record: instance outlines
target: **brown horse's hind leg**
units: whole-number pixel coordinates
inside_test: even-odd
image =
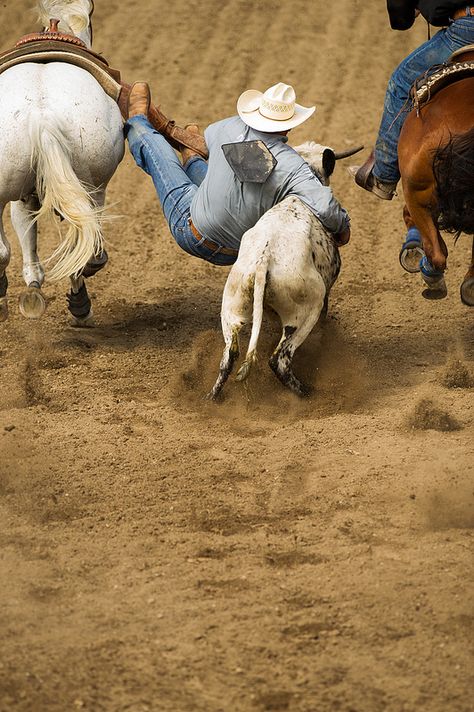
[[[471,265],[461,285],[460,291],[461,297],[462,302],[468,306],[474,306],[474,238],[473,236],[472,248],[472,252]]]

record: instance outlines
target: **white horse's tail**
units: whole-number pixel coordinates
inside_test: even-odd
[[[236,380],[242,381],[248,377],[252,365],[256,359],[256,350],[263,318],[264,300],[265,289],[267,280],[268,266],[270,256],[267,243],[264,248],[256,266],[254,283],[252,327],[248,348],[245,359],[237,373]]]
[[[71,164],[69,141],[63,125],[63,121],[51,112],[33,112],[29,124],[32,149],[32,164],[36,172],[36,188],[41,207],[35,217],[35,221],[45,214],[51,214],[55,210],[69,224],[65,237],[47,261],[55,263],[47,275],[51,281],[57,281],[65,277],[78,274],[92,257],[101,253],[103,249],[102,221],[103,209],[96,206],[93,197],[93,191],[88,191],[86,187],[75,174]]]

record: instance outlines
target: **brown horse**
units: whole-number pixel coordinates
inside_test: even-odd
[[[474,75],[454,82],[440,89],[419,111],[412,110],[404,124],[398,146],[399,163],[405,200],[404,219],[409,232],[405,246],[409,243],[411,235],[415,234],[415,241],[411,246],[416,248],[417,229],[421,235],[422,248],[418,247],[418,252],[425,255],[416,267],[402,263],[408,271],[420,271],[427,287],[423,293],[426,298],[440,298],[446,296],[447,292],[444,276],[449,252],[439,230],[455,233],[457,239],[461,232],[474,236]],[[471,265],[461,285],[461,298],[464,304],[474,307],[474,241],[473,237]],[[474,59],[474,50],[457,55],[456,62]]]

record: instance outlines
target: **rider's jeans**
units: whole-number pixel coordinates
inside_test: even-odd
[[[202,240],[196,238],[190,227],[190,209],[193,198],[207,171],[207,162],[198,156],[191,158],[183,167],[173,149],[162,135],[155,130],[143,114],[130,118],[125,125],[125,134],[128,140],[130,150],[138,166],[151,176],[165,216],[172,234],[178,245],[189,254],[203,259],[217,265],[230,265],[235,262],[236,256],[223,254],[220,248],[213,250],[204,245]]]
[[[468,44],[474,43],[474,17],[467,17],[456,20],[448,27],[443,29],[405,58],[393,73],[388,85],[384,106],[384,110],[375,149],[375,164],[373,172],[376,177],[383,182],[396,183],[400,177],[397,152],[398,141],[403,124],[411,108],[409,98],[410,90],[415,80],[432,66],[446,62],[454,51]]]

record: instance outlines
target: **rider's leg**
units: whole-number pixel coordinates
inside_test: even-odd
[[[151,176],[166,219],[173,237],[179,246],[189,254],[199,257],[215,264],[228,265],[235,261],[236,256],[221,253],[222,248],[210,249],[194,235],[190,225],[190,210],[192,201],[198,187],[187,174],[173,149],[162,135],[155,130],[144,115],[134,115],[125,123],[125,133],[129,143],[130,150],[137,164]]]
[[[181,156],[183,164],[183,168],[190,179],[197,186],[201,185],[207,173],[208,162],[193,150],[183,145],[180,149]],[[199,125],[195,124],[189,124],[184,127],[188,132],[200,135]]]
[[[201,185],[207,173],[208,165],[207,161],[203,158],[197,155],[195,155],[188,159],[183,165],[183,168],[187,175],[193,183],[197,186]]]
[[[175,229],[184,213],[188,212],[197,187],[186,174],[176,153],[163,136],[153,128],[145,116],[138,115],[129,119],[125,125],[125,131],[130,150],[138,166],[148,173],[152,179],[166,219],[172,233],[175,237]]]
[[[411,109],[411,104],[409,100],[410,90],[415,80],[435,65],[445,63],[455,50],[474,42],[474,17],[466,17],[455,21],[448,28],[442,29],[403,60],[393,73],[388,85],[380,127],[375,148],[375,161],[370,172],[373,180],[368,182],[367,188],[373,191],[373,183],[383,191],[386,187],[386,197],[392,197],[396,185],[400,177],[397,152],[399,136],[406,117]],[[384,197],[374,190],[379,197]]]

